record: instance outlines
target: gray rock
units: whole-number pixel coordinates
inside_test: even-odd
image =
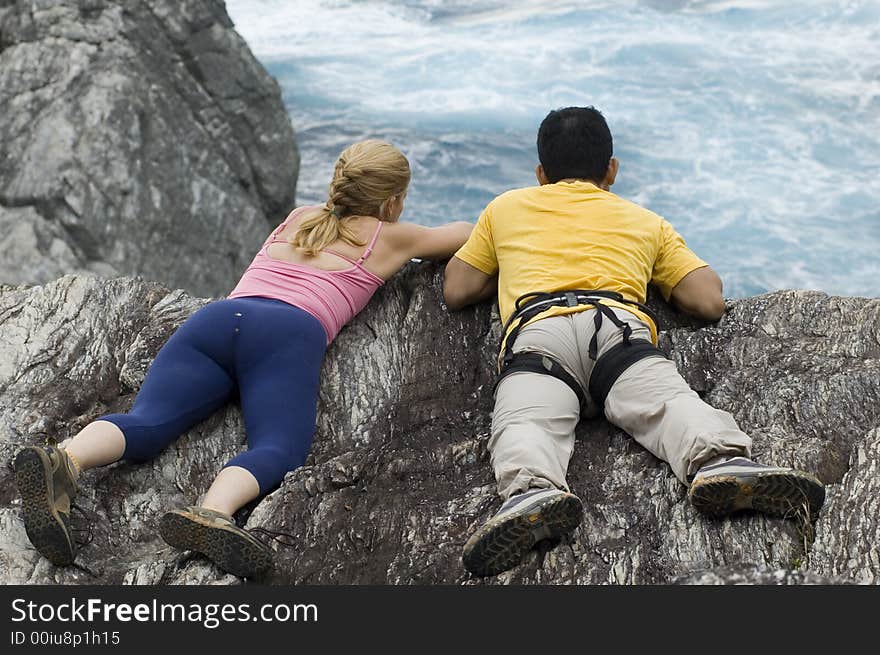
[[[0,3],[0,229],[0,283],[43,283],[70,272],[141,275],[203,296],[228,293],[268,231],[293,205],[299,158],[294,135],[276,83],[264,70],[235,31],[221,0],[8,0]]]
[[[840,484],[834,488],[828,498],[826,513],[835,520],[820,523],[817,530],[817,539],[811,554],[811,568],[826,576],[848,575],[860,583],[880,584],[880,503],[880,430],[874,429],[856,443],[850,456],[849,467]]]
[[[737,567],[723,567],[710,571],[702,571],[675,578],[671,581],[672,584],[687,585],[810,585],[853,584],[850,580],[831,577],[824,577],[809,571],[782,569],[772,570],[765,570],[745,565]]]
[[[814,527],[747,514],[715,522],[698,517],[669,468],[601,418],[581,422],[568,480],[587,507],[583,524],[558,547],[541,546],[518,568],[486,581],[470,578],[460,563],[461,547],[471,532],[499,507],[486,448],[491,409],[492,367],[499,329],[496,310],[488,305],[450,314],[441,305],[439,265],[411,266],[385,286],[330,347],[322,373],[317,434],[309,460],[251,512],[246,525],[284,532],[292,547],[277,547],[276,583],[516,584],[761,584],[876,583],[880,574],[877,494],[880,441],[880,299],[836,298],[817,292],[779,292],[734,302],[720,323],[707,326],[684,320],[655,299],[651,302],[665,317],[661,342],[686,378],[708,401],[731,412],[753,437],[758,459],[813,470],[828,486],[828,500]],[[0,287],[0,456],[8,463],[21,444],[38,442],[46,433],[62,439],[104,412],[127,410],[152,358],[175,328],[206,301],[138,279],[67,276],[41,287]],[[0,577],[10,583],[239,583],[199,557],[170,550],[156,534],[156,521],[164,510],[197,501],[221,465],[244,447],[245,436],[238,408],[231,406],[184,435],[150,464],[121,463],[86,474],[79,502],[92,519],[75,518],[75,525],[92,525],[92,542],[81,549],[76,566],[58,570],[36,555],[23,532],[10,470],[0,469]]]

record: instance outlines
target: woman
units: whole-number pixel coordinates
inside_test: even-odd
[[[206,305],[189,318],[158,353],[128,414],[105,415],[88,425],[61,448],[30,446],[19,452],[14,463],[27,533],[35,548],[56,565],[69,565],[75,558],[75,544],[70,527],[70,506],[83,471],[123,459],[141,461],[154,457],[182,433],[226,404],[236,387],[239,392],[249,448],[224,465],[200,505],[167,512],[160,521],[160,534],[170,545],[203,553],[226,571],[242,577],[259,577],[272,567],[272,550],[232,520],[235,511],[277,487],[287,472],[305,464],[315,426],[319,373],[325,349],[345,324],[365,306],[374,292],[412,258],[446,258],[466,242],[473,225],[462,221],[434,228],[399,222],[410,177],[409,162],[394,146],[371,139],[350,146],[339,156],[325,205],[295,209],[266,241],[228,298]]]

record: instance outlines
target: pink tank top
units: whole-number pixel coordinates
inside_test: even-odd
[[[323,250],[351,262],[352,267],[342,270],[326,270],[276,259],[269,256],[266,249],[273,243],[285,241],[277,236],[289,223],[305,211],[317,207],[303,207],[293,211],[269,237],[228,297],[233,298],[256,296],[280,300],[303,309],[317,318],[324,328],[328,344],[333,340],[344,325],[363,309],[384,280],[363,267],[363,263],[372,252],[383,224],[381,220],[367,247],[359,259],[355,261],[338,252],[328,249]]]

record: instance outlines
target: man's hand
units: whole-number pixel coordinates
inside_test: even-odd
[[[443,289],[445,303],[449,309],[454,311],[489,298],[495,294],[497,289],[497,276],[490,276],[453,255],[446,267]]]
[[[690,272],[672,289],[671,300],[683,311],[698,318],[710,321],[718,321],[724,314],[726,309],[722,294],[722,280],[710,267],[706,266]]]

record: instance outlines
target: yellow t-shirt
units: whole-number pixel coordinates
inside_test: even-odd
[[[483,211],[469,239],[455,256],[488,275],[498,274],[498,299],[502,323],[506,322],[514,310],[516,299],[526,293],[581,289],[617,291],[625,298],[645,303],[648,282],[654,282],[667,300],[676,284],[691,271],[708,265],[688,248],[683,239],[666,220],[652,212],[587,182],[573,181],[512,190],[497,197]],[[605,299],[602,304],[627,309],[651,326],[652,338],[656,344],[656,327],[650,317],[632,306]],[[550,308],[534,320],[586,310],[588,306]]]

